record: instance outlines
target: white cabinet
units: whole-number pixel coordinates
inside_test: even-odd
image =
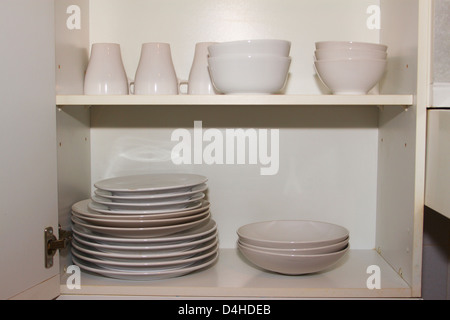
[[[56,132],[54,100],[55,90],[53,0],[38,1],[1,1],[0,6],[0,18],[2,50],[0,62],[0,93],[1,99],[0,116],[2,120],[0,146],[2,150],[0,176],[0,253],[2,257],[0,263],[0,299],[11,298],[53,298],[59,294],[59,262],[57,257],[53,268],[46,269],[44,265],[44,228],[49,227],[58,230],[57,204],[56,143]]]
[[[331,0],[283,1],[264,0],[230,1],[95,0],[77,1],[78,11],[68,10],[72,2],[56,0],[56,80],[59,224],[70,229],[70,205],[91,195],[93,182],[107,177],[129,174],[155,172],[193,172],[207,175],[213,216],[219,227],[221,249],[218,263],[208,270],[169,280],[149,282],[124,282],[88,274],[82,274],[80,290],[71,290],[66,285],[65,267],[71,265],[70,254],[61,252],[61,296],[77,295],[164,297],[267,297],[271,298],[334,297],[419,297],[421,281],[421,254],[425,159],[426,113],[428,86],[431,1],[391,0],[348,0],[336,2]],[[156,41],[171,43],[178,78],[187,78],[193,57],[195,43],[202,41],[222,41],[248,38],[280,38],[292,41],[292,63],[286,94],[271,96],[82,96],[82,82],[91,43],[112,42],[120,43],[128,78],[133,79],[142,43]],[[348,227],[351,237],[351,253],[335,268],[324,273],[293,277],[271,274],[250,266],[236,250],[236,228],[247,223],[271,219],[306,219],[327,221]],[[201,121],[203,128],[271,128],[280,130],[279,169],[275,175],[261,176],[258,165],[210,165],[204,164],[174,165],[169,158],[174,143],[170,134],[177,128],[193,129],[194,121]],[[315,76],[312,60],[315,40],[347,40],[381,42],[389,46],[388,71],[379,86],[368,96],[330,96]],[[380,266],[381,289],[369,289],[367,267]],[[375,28],[369,22],[379,17],[370,8],[381,8],[380,29]],[[68,28],[67,20],[81,18],[80,28]]]
[[[426,190],[425,205],[447,217],[450,217],[450,203],[448,195],[450,176],[449,168],[450,154],[450,114],[449,110],[443,109],[429,109],[428,114],[427,156],[426,177]]]

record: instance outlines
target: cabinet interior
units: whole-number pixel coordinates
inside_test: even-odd
[[[70,228],[70,208],[73,203],[89,197],[95,181],[114,176],[154,172],[191,172],[206,175],[209,180],[208,198],[212,205],[212,217],[218,222],[223,261],[216,269],[160,283],[132,283],[87,276],[89,294],[107,294],[112,291],[129,295],[177,295],[198,296],[206,292],[216,296],[258,296],[262,285],[266,296],[297,297],[312,295],[361,296],[409,296],[417,294],[417,266],[421,223],[418,210],[416,185],[417,173],[417,105],[402,106],[318,105],[278,105],[275,100],[274,105],[169,105],[59,105],[57,116],[58,144],[59,218],[62,228]],[[372,94],[417,95],[419,1],[344,0],[278,1],[269,0],[225,1],[101,0],[79,1],[82,17],[81,30],[68,30],[64,25],[68,16],[66,10],[70,2],[56,1],[57,95],[81,95],[83,76],[88,60],[90,44],[98,42],[120,42],[125,67],[131,82],[136,70],[142,42],[170,42],[175,67],[180,80],[188,77],[196,42],[267,38],[280,38],[292,41],[292,64],[285,95],[328,95],[315,74],[313,63],[314,42],[321,40],[348,40],[385,43],[389,45],[389,60],[387,74]],[[247,223],[274,219],[301,219],[327,221],[345,226],[350,231],[352,255],[336,270],[326,273],[291,279],[254,270],[246,264],[236,250],[237,228]],[[248,130],[279,130],[279,158],[272,157],[271,165],[279,167],[276,175],[261,175],[262,163],[233,165],[229,164],[207,164],[175,165],[171,160],[171,151],[178,141],[171,141],[171,135],[178,127],[193,131],[195,121],[200,121],[203,131],[214,127],[224,134],[226,129],[241,128]],[[377,293],[366,289],[366,268],[372,264],[381,264],[387,286]],[[381,7],[381,29],[368,29],[369,6]],[[70,263],[70,253],[62,254],[61,270]],[[233,276],[239,278],[235,286],[221,283]],[[229,273],[233,265],[242,265],[242,269]],[[62,291],[65,278],[62,270]]]

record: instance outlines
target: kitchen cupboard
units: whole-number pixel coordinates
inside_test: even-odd
[[[449,168],[448,164],[450,159],[449,151],[450,115],[448,108],[430,108],[428,112],[427,151],[426,180],[426,188],[425,205],[438,212],[448,218],[450,217],[450,204],[448,199],[449,181]]]
[[[154,172],[191,172],[207,175],[212,215],[218,224],[221,250],[217,264],[206,270],[178,278],[158,281],[121,281],[83,273],[79,290],[66,285],[71,274],[65,272],[71,264],[70,252],[66,249],[56,254],[51,273],[60,274],[60,286],[55,294],[63,298],[98,296],[123,296],[147,298],[206,297],[291,298],[420,297],[422,228],[425,166],[426,110],[428,102],[429,63],[432,1],[420,0],[318,0],[297,1],[249,0],[241,1],[84,0],[75,2],[55,1],[55,50],[56,97],[55,120],[49,115],[45,120],[56,124],[56,140],[53,152],[57,153],[57,191],[48,191],[46,198],[50,201],[58,200],[58,210],[50,210],[63,229],[70,229],[70,207],[74,202],[90,197],[94,181],[113,176]],[[91,43],[114,42],[121,44],[124,63],[130,82],[134,76],[142,43],[158,41],[171,43],[176,71],[180,79],[187,78],[192,61],[195,42],[222,41],[247,38],[280,38],[292,41],[292,64],[285,94],[270,96],[188,96],[83,96],[82,85]],[[337,223],[350,229],[350,254],[334,268],[323,273],[290,277],[264,272],[250,265],[236,250],[236,228],[247,223],[273,219],[310,219]],[[193,129],[194,121],[201,121],[204,128],[271,128],[280,130],[279,171],[273,176],[262,176],[256,165],[174,165],[170,160],[171,132],[178,128]],[[314,42],[320,40],[346,40],[380,42],[389,45],[388,69],[379,86],[366,96],[333,96],[327,92],[315,75],[312,61]],[[380,289],[370,289],[370,266],[378,266],[381,283]],[[54,222],[35,226],[43,230],[51,224],[56,231],[58,227]],[[16,255],[24,254],[24,250],[16,249]],[[380,27],[372,22],[379,19]]]

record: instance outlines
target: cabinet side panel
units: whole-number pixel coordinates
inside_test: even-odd
[[[71,230],[71,206],[76,202],[89,196],[90,190],[90,112],[88,107],[72,106],[61,106],[56,116],[57,130],[58,190],[58,213],[59,223],[64,230]],[[57,0],[55,4],[55,16],[56,60],[55,64],[56,74],[56,91],[58,95],[71,94],[84,94],[84,78],[89,56],[89,0],[72,1],[68,0]],[[67,265],[71,264],[70,250],[60,250],[60,267],[63,280],[65,275],[64,270]]]
[[[416,91],[417,67],[418,61],[417,50],[418,28],[417,24],[418,18],[418,1],[404,0],[385,0],[380,3],[381,13],[381,19],[380,42],[388,46],[388,62],[387,71],[379,86],[381,94],[414,94]]]
[[[379,129],[380,133],[379,147],[377,229],[377,244],[383,256],[411,286],[413,296],[420,296],[421,277],[422,241],[425,172],[426,124],[426,109],[429,104],[431,24],[432,1],[409,1],[399,0],[397,1],[382,1],[382,8],[390,14],[384,16],[384,24],[390,26],[389,32],[381,32],[381,38],[383,42],[391,43],[397,54],[393,62],[395,65],[393,77],[388,77],[387,81],[391,83],[388,87],[393,88],[395,83],[399,83],[397,91],[415,94],[415,104],[406,110],[386,109],[380,113]]]
[[[84,77],[89,55],[89,0],[79,0],[75,2],[68,0],[59,0],[55,2],[56,52],[56,93],[61,95],[64,94],[83,94]]]
[[[71,208],[73,204],[81,200],[88,198],[90,194],[90,112],[88,107],[70,106],[63,106],[57,113],[57,135],[58,183],[58,217],[59,223],[64,230],[71,230]],[[65,267],[72,264],[70,250],[60,250],[61,259],[60,260],[61,266],[60,266],[62,277],[65,276],[64,271]]]

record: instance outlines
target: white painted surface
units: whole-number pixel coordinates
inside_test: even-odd
[[[450,106],[450,83],[433,83],[432,88],[432,98],[431,105],[429,105],[433,108],[449,108]]]
[[[75,170],[82,173],[91,170],[91,186],[99,179],[121,174],[175,170],[203,173],[210,178],[210,198],[213,204],[213,215],[219,224],[225,265],[243,262],[233,252],[236,227],[254,220],[288,218],[322,219],[347,226],[352,236],[352,249],[365,249],[358,259],[350,259],[345,262],[348,278],[336,273],[312,278],[311,287],[323,286],[319,294],[325,296],[367,295],[392,296],[420,296],[420,231],[421,223],[420,198],[424,120],[422,116],[427,96],[422,92],[417,97],[417,82],[422,90],[424,72],[428,65],[417,65],[418,55],[429,49],[418,39],[418,1],[392,0],[380,2],[384,18],[381,31],[366,29],[367,8],[373,1],[346,0],[344,5],[331,0],[278,2],[272,1],[177,1],[177,10],[173,9],[174,1],[141,1],[97,0],[90,2],[90,42],[119,42],[122,46],[125,65],[130,79],[134,77],[141,45],[144,41],[165,41],[172,44],[175,65],[179,78],[186,78],[192,62],[195,43],[199,41],[218,41],[238,38],[275,37],[293,39],[293,63],[287,97],[271,97],[260,105],[261,98],[240,97],[232,103],[227,103],[227,97],[219,97],[217,105],[204,97],[157,97],[154,102],[146,102],[148,98],[120,97],[116,100],[74,96],[58,96],[58,104],[92,103],[97,106],[90,109],[91,135],[90,169],[85,163]],[[386,107],[381,113],[375,106],[360,108],[358,103],[374,105],[387,97],[358,97],[357,101],[340,97],[322,96],[313,101],[314,95],[324,93],[312,70],[312,54],[314,40],[349,40],[388,41],[392,59],[381,89],[382,94],[404,95],[387,101],[400,106]],[[194,120],[202,120],[205,128],[280,128],[280,170],[277,176],[260,177],[258,165],[198,165],[175,167],[170,160],[170,151],[174,144],[170,139],[170,133],[177,128],[192,128]],[[366,287],[347,291],[342,289],[358,280],[353,273],[368,263],[394,265],[386,269],[391,278],[392,290],[369,292]],[[209,292],[243,296],[254,293],[244,285],[230,290],[210,284]],[[268,292],[279,291],[278,295],[311,296],[310,290],[288,288],[275,283]],[[240,278],[245,271],[239,268],[235,274],[229,274],[226,268],[212,269],[213,277],[199,278],[207,282],[218,277],[226,279]],[[89,294],[109,294],[111,288],[104,279],[96,278]],[[138,294],[140,288],[133,282],[122,283],[112,289],[132,295]],[[200,294],[199,282],[180,279],[185,285],[186,295]],[[388,263],[372,250],[373,246],[379,246]],[[401,106],[406,99],[411,108],[406,112]],[[402,273],[413,288],[406,285],[397,272]],[[271,282],[278,283],[281,278],[275,275]],[[381,135],[389,138],[380,146]],[[429,21],[424,19],[421,26],[429,26]],[[302,108],[293,107],[296,103],[303,104]],[[252,106],[243,108],[239,104]]]
[[[0,41],[2,45],[0,64],[0,95],[1,103],[0,112],[1,124],[0,147],[2,151],[0,178],[0,272],[0,299],[27,297],[26,291],[31,288],[33,298],[50,298],[57,297],[59,288],[46,281],[59,273],[59,258],[56,254],[53,267],[47,270],[44,265],[44,228],[51,226],[57,232],[58,228],[57,209],[56,145],[55,110],[54,100],[55,94],[54,41],[54,3],[50,0],[35,1],[31,0],[7,1],[0,2]]]
[[[434,210],[450,218],[450,201],[449,197],[450,183],[450,170],[449,166],[450,160],[450,110],[428,110],[428,134],[427,157],[427,169],[426,192],[425,204]]]
[[[107,105],[181,105],[188,106],[197,105],[238,105],[242,106],[249,105],[270,105],[274,106],[279,105],[309,106],[314,105],[319,105],[347,106],[352,105],[364,107],[369,106],[382,106],[399,105],[407,107],[413,104],[413,95],[318,95],[295,95],[216,95],[212,96],[208,95],[158,95],[146,96],[132,95],[110,96],[60,95],[56,96],[56,103],[61,106],[74,105],[80,106]]]
[[[246,262],[235,249],[221,249],[218,262],[210,268],[178,278],[154,281],[126,281],[101,277],[91,274],[86,274],[82,279],[79,290],[70,290],[63,282],[61,286],[62,298],[66,297],[70,299],[80,297],[88,298],[92,296],[100,295],[104,298],[130,297],[151,299],[165,297],[169,299],[184,298],[230,298],[234,299],[245,298],[326,298],[343,297],[347,298],[410,297],[411,289],[374,250],[350,250],[347,256],[329,269],[321,273],[297,276],[285,276],[261,270]],[[371,265],[376,265],[380,267],[380,289],[367,289],[367,282],[369,275],[366,269]]]
[[[184,108],[142,108],[130,106],[126,108],[116,107],[95,107],[92,111],[91,148],[92,162],[92,185],[99,180],[114,176],[155,172],[192,172],[207,175],[209,188],[208,197],[212,204],[213,217],[217,220],[221,234],[221,247],[230,248],[235,246],[237,228],[244,224],[261,220],[282,219],[303,219],[322,220],[344,225],[350,229],[353,248],[374,249],[374,240],[376,208],[377,158],[378,133],[376,120],[378,111],[377,107],[361,109],[357,107],[323,108],[306,107],[298,109],[286,107],[270,108],[241,108],[213,106]],[[260,172],[261,165],[216,164],[174,165],[170,154],[178,141],[171,141],[171,133],[178,128],[186,128],[192,131],[195,120],[202,120],[204,129],[219,128],[224,135],[224,128],[280,129],[279,172],[272,176],[262,176]],[[205,141],[202,150],[210,143]],[[336,118],[343,120],[335,124]]]
[[[333,0],[305,1],[288,0],[281,3],[270,0],[231,0],[212,1],[198,0],[190,1],[158,0],[154,1],[136,0],[129,1],[117,0],[91,0],[90,13],[90,39],[91,43],[102,42],[116,42],[121,44],[124,63],[129,78],[134,79],[140,56],[141,44],[147,42],[166,42],[171,45],[173,60],[178,77],[184,80],[188,78],[194,55],[196,42],[213,41],[227,41],[247,39],[270,38],[284,39],[292,41],[291,55],[292,61],[286,93],[318,94],[326,91],[315,75],[313,64],[314,42],[325,40],[345,40],[379,42],[379,30],[369,30],[366,23],[369,16],[366,12],[368,7],[379,2],[371,0],[346,0],[344,4],[340,1],[338,5]]]

